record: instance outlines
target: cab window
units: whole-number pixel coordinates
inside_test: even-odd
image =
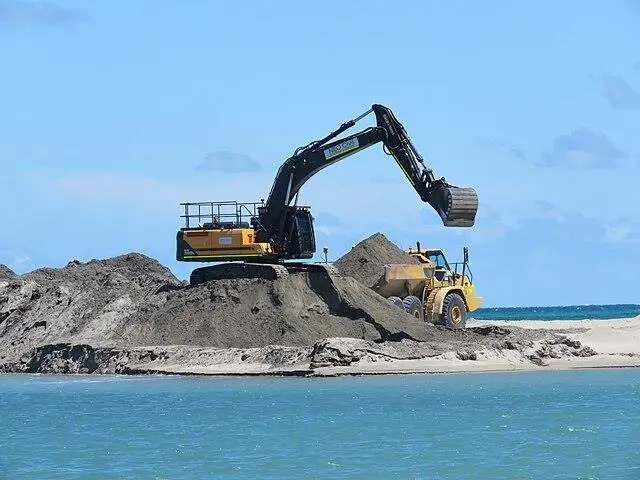
[[[449,269],[448,263],[447,262],[443,254],[439,252],[440,253],[433,253],[429,254],[429,259],[434,263],[435,263],[437,268],[440,268]]]

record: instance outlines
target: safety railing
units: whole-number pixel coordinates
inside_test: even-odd
[[[454,267],[453,268],[453,273],[457,275],[458,274],[462,274],[464,269],[464,274],[469,277],[469,281],[472,285],[473,283],[473,275],[470,268],[468,263],[462,262],[454,262],[449,265]],[[459,269],[460,271],[457,270]]]
[[[188,202],[180,203],[184,208],[184,214],[179,217],[184,219],[184,224],[186,229],[195,228],[237,228],[242,227],[249,228],[258,216],[258,209],[265,205],[261,202],[251,202],[222,201],[218,202]]]

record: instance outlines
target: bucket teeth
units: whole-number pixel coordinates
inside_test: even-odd
[[[476,192],[473,188],[451,187],[446,187],[444,194],[443,215],[443,221],[445,226],[450,227],[469,227],[473,226],[475,222],[475,218],[478,208],[478,197]]]

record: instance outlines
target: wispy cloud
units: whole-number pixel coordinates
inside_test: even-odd
[[[225,151],[209,152],[202,161],[196,168],[196,170],[203,171],[217,171],[227,173],[241,173],[261,171],[261,165],[257,162],[247,155],[243,154]]]
[[[18,253],[13,256],[11,262],[10,261],[9,266],[13,271],[18,270],[22,267],[31,262],[31,258],[27,255],[26,254]]]
[[[15,25],[58,26],[64,26],[74,24],[87,18],[83,12],[58,6],[55,3],[42,1],[38,2],[33,2],[18,0],[0,0],[0,23]]]
[[[510,305],[548,304],[553,305],[591,303],[625,303],[634,296],[634,270],[626,267],[637,264],[640,259],[636,242],[640,235],[640,224],[623,220],[611,222],[592,216],[588,210],[584,213],[563,207],[562,203],[550,203],[545,201],[538,204],[536,212],[530,212],[515,226],[506,225],[502,214],[485,205],[476,227],[456,232],[441,227],[428,232],[421,226],[412,233],[394,230],[395,234],[406,241],[419,237],[423,245],[443,247],[450,261],[460,258],[459,253],[463,246],[470,246],[471,268],[480,293],[488,307],[499,299]],[[616,289],[605,292],[582,279],[616,278]],[[559,290],[557,280],[564,277],[573,279]],[[525,278],[526,291],[523,290],[523,282],[513,280]],[[607,260],[601,261],[588,261],[593,258]]]
[[[619,160],[630,157],[627,153],[616,147],[610,139],[602,132],[597,133],[583,127],[576,129],[570,133],[557,136],[553,141],[550,149],[536,165],[546,167],[563,167],[589,169],[613,168],[619,166]]]
[[[631,220],[628,218],[624,217],[604,224],[605,234],[605,241],[612,243],[640,243],[640,222]]]
[[[36,191],[43,202],[76,201],[79,209],[90,211],[95,208],[107,208],[114,212],[125,211],[133,215],[161,216],[165,219],[177,212],[182,213],[178,204],[182,202],[238,200],[236,201],[258,201],[266,199],[273,184],[274,172],[263,171],[250,175],[200,175],[196,173],[180,179],[164,179],[120,172],[81,172],[59,175],[42,172],[33,172],[26,177],[26,185]],[[327,178],[309,182],[303,186],[298,204],[311,206],[313,215],[318,217],[316,225],[328,234],[350,233],[366,230],[390,230],[407,225],[411,229],[420,222],[419,208],[423,205],[419,198],[407,182],[392,183],[385,186],[384,193],[372,195],[372,191],[378,192],[371,183],[358,179],[339,181]],[[431,209],[431,216],[439,221],[436,213]],[[410,204],[417,208],[407,208]]]
[[[507,223],[499,212],[488,205],[484,205],[479,211],[474,229],[457,229],[453,232],[435,224],[428,232],[436,240],[454,235],[479,245],[500,243],[509,239],[519,239],[512,244],[517,245],[521,242],[531,245],[538,243],[547,245],[577,243],[621,244],[640,243],[640,222],[630,217],[622,216],[614,219],[604,220],[579,212],[566,209],[545,200],[534,201],[535,208],[522,216],[517,223]],[[425,230],[421,225],[421,231]]]
[[[335,215],[324,211],[314,215],[314,223],[321,224],[329,226],[343,226],[343,222]]]
[[[240,201],[257,201],[258,198],[253,199],[235,198],[245,191],[257,196],[264,195],[270,185],[267,175],[244,178],[238,177],[232,181],[226,178],[206,178],[202,175],[177,181],[159,179],[148,176],[113,172],[85,172],[56,176],[39,172],[35,172],[28,175],[27,179],[31,185],[49,195],[54,194],[112,206],[126,206],[128,211],[163,212],[176,207],[180,202],[205,201],[219,201],[233,199]]]
[[[19,274],[24,272],[31,263],[32,261],[31,257],[25,253],[9,246],[0,246],[0,265],[4,264],[7,267],[12,271]]]
[[[640,110],[640,93],[632,86],[620,75],[604,74],[597,80],[600,87],[601,94],[609,103],[611,107],[617,110]]]
[[[314,214],[314,221],[315,229],[327,236],[342,235],[349,233],[349,229],[344,224],[337,216],[327,212],[322,211],[317,214]]]
[[[492,243],[504,237],[512,230],[518,227],[507,222],[497,210],[484,202],[480,202],[474,226],[470,228],[464,227],[444,227],[441,221],[430,207],[425,207],[421,209],[419,230],[422,234],[433,235],[439,235],[445,233],[449,236],[454,236],[463,237],[478,244],[485,243]]]

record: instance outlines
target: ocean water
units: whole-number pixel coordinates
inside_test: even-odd
[[[277,479],[344,478],[371,479],[640,479],[640,369],[600,369],[583,371],[318,378],[261,378],[74,376],[0,375],[0,479],[207,479],[228,478]]]
[[[634,317],[640,315],[640,305],[634,304],[616,304],[614,305],[587,305],[565,306],[533,307],[511,307],[481,308],[476,311],[472,312],[471,316],[477,320],[571,320],[594,319],[610,319]]]
[[[595,369],[591,370],[324,378],[254,377],[0,375],[0,479],[309,479],[313,478],[398,479],[594,479],[640,480],[640,369]],[[476,318],[502,319],[613,318],[639,315],[638,305],[483,309]]]

